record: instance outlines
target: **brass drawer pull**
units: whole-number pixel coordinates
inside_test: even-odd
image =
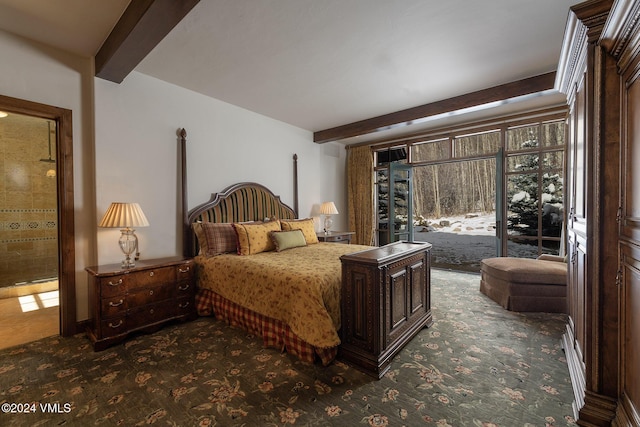
[[[153,295],[154,293],[153,289],[152,291],[151,289],[149,292],[149,295]]]
[[[179,268],[179,272],[182,273],[186,273],[190,271],[190,267],[186,267],[186,269],[182,270],[184,269]]]
[[[149,274],[150,277],[154,276],[154,271],[151,271]]]
[[[188,289],[189,289],[190,285],[188,284],[187,283],[184,287],[180,286],[178,288],[179,291],[184,291]]]
[[[185,308],[189,306],[190,302],[187,301],[186,303],[182,304],[183,303],[179,304],[179,308]]]
[[[109,306],[113,307],[117,307],[123,304],[123,300],[121,299],[120,298],[119,302],[115,303],[112,301],[109,302]]]
[[[155,310],[154,312],[154,309],[150,309],[149,312],[150,314],[154,314]]]
[[[121,318],[118,323],[114,325],[111,322],[107,325],[111,328],[115,329],[119,327],[123,324],[123,320]]]
[[[119,282],[114,283],[110,281],[108,283],[109,286],[118,286],[123,283],[123,279],[121,278],[117,281]]]

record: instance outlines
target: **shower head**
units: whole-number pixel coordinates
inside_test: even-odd
[[[50,163],[55,163],[55,161],[51,156],[51,122],[47,120],[48,128],[48,141],[49,157],[46,159],[40,159],[41,162]]]

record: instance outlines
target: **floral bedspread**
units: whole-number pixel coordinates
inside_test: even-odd
[[[287,323],[294,333],[311,345],[322,348],[334,347],[340,344],[338,333],[340,322],[341,255],[371,249],[367,246],[330,243],[321,243],[290,249],[280,252],[267,252],[244,256],[228,254],[207,258],[200,256],[195,258],[198,265],[198,286],[213,291],[235,303],[241,305],[261,314]]]

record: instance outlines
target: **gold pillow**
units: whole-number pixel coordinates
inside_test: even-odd
[[[280,221],[276,220],[265,223],[233,223],[238,239],[238,255],[249,255],[267,251],[272,251],[276,248],[270,237],[270,231],[281,231]]]
[[[288,231],[297,229],[301,230],[305,238],[307,244],[311,244],[318,243],[318,239],[315,231],[315,227],[313,218],[306,218],[308,219],[296,220],[280,220],[282,229],[284,231]]]

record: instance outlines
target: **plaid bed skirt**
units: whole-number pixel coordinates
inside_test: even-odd
[[[262,337],[264,346],[285,351],[308,363],[314,363],[317,356],[325,367],[334,360],[337,354],[338,347],[326,348],[317,348],[302,340],[283,322],[260,314],[234,303],[208,289],[198,289],[196,296],[196,306],[199,316],[208,316],[215,315],[216,319],[223,321],[232,326],[239,327],[252,334]]]

